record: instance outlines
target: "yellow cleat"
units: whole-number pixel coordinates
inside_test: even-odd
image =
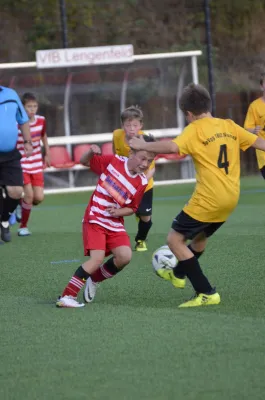
[[[172,270],[168,269],[158,269],[156,272],[159,277],[166,280],[171,281],[174,287],[183,289],[185,287],[186,281],[187,280],[183,279],[175,277],[175,276]]]
[[[178,308],[195,307],[200,306],[215,305],[219,304],[221,301],[220,295],[217,293],[216,293],[209,295],[201,293],[199,293],[194,296],[194,297],[178,306],[180,307]]]
[[[141,240],[139,240],[136,242],[135,249],[135,250],[141,252],[149,250],[147,249],[147,245],[145,241]]]

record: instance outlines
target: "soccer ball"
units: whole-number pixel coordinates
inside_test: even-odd
[[[171,269],[175,267],[177,262],[177,260],[175,256],[171,251],[167,245],[164,245],[156,250],[153,254],[152,259],[152,265],[154,269],[155,272],[160,269]]]

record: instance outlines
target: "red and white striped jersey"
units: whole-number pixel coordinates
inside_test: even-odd
[[[123,217],[112,217],[107,210],[108,207],[122,208],[127,207],[132,208],[135,213],[138,208],[148,182],[146,176],[143,174],[137,174],[133,175],[129,172],[127,164],[128,158],[115,155],[106,156],[94,155],[90,162],[90,166],[91,170],[100,176],[96,188],[91,197],[84,216],[84,222],[95,223],[100,225],[112,231],[125,231]]]
[[[30,127],[31,137],[33,148],[33,152],[31,156],[27,158],[25,154],[24,147],[24,139],[21,130],[19,129],[18,139],[17,143],[17,147],[20,152],[22,157],[21,160],[21,165],[24,172],[32,174],[44,171],[43,170],[43,163],[41,149],[41,139],[46,132],[46,121],[43,116],[35,115],[35,121],[30,123]]]

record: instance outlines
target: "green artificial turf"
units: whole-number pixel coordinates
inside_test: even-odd
[[[222,302],[219,306],[181,310],[176,307],[193,294],[189,284],[185,290],[175,289],[171,284],[160,279],[154,273],[151,266],[152,251],[165,243],[172,219],[179,212],[192,191],[193,185],[180,185],[155,188],[153,224],[148,243],[149,252],[143,253],[133,253],[132,263],[115,278],[101,284],[94,302],[83,309],[56,309],[54,303],[75,270],[84,259],[82,246],[81,221],[90,193],[46,196],[44,204],[33,210],[29,227],[32,232],[32,237],[16,237],[17,226],[12,227],[13,237],[12,243],[0,245],[0,341],[0,400],[44,400],[48,399],[65,400],[93,399],[98,400],[196,400],[263,400],[265,396],[265,304],[264,300],[265,254],[264,238],[265,228],[265,183],[260,177],[242,179],[242,193],[238,207],[228,221],[209,241],[207,250],[200,260],[202,268],[221,294]],[[133,241],[136,225],[135,217],[126,219],[126,225]]]

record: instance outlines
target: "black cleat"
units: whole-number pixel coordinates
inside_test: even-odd
[[[10,242],[11,240],[11,235],[9,227],[9,223],[7,227],[4,227],[1,222],[0,226],[1,232],[1,239],[5,242]]]

